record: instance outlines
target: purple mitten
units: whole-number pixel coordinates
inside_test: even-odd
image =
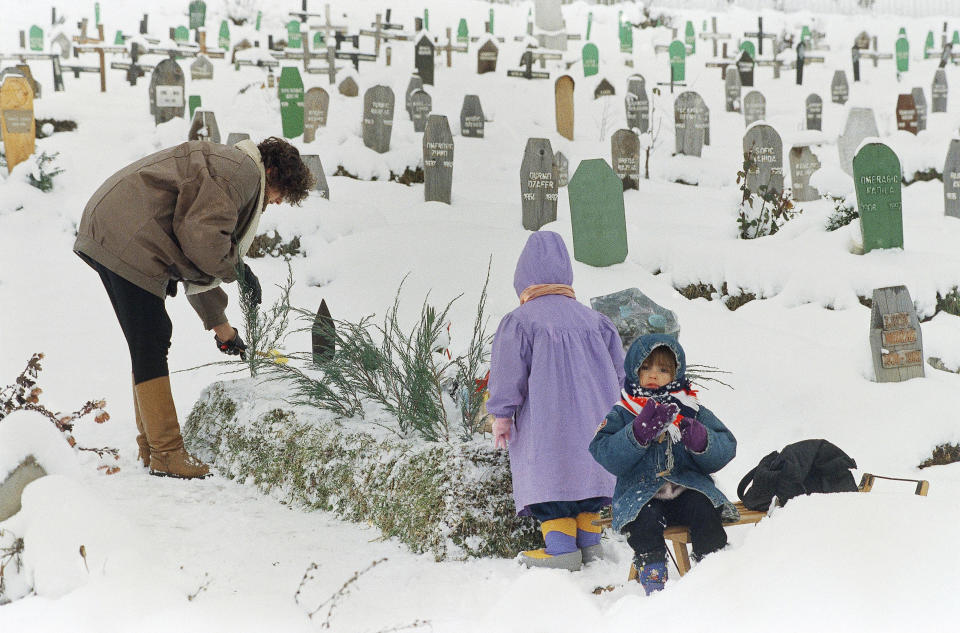
[[[670,422],[675,414],[675,407],[668,405],[662,405],[650,398],[633,421],[633,431],[636,439],[642,445],[648,444],[661,433]]]
[[[681,441],[688,450],[693,452],[700,453],[706,449],[707,445],[707,431],[704,425],[698,420],[694,418],[683,417],[680,423]]]

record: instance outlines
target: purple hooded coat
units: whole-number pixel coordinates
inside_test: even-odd
[[[546,295],[532,299],[504,316],[493,339],[487,411],[497,417],[513,418],[509,448],[515,502],[518,514],[529,514],[528,505],[547,501],[572,501],[595,497],[612,497],[616,479],[595,461],[587,449],[598,426],[618,398],[624,376],[622,343],[614,324],[605,316],[563,295]],[[530,285],[549,283],[572,285],[573,274],[569,254],[560,235],[549,231],[532,232],[518,260],[513,283],[518,296]]]

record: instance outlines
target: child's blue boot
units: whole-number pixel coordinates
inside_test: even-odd
[[[637,571],[637,579],[643,587],[647,596],[654,592],[663,590],[667,579],[667,568],[665,560],[659,557],[639,555],[635,560],[634,564]]]
[[[539,567],[565,569],[573,572],[582,568],[582,557],[581,552],[577,545],[577,520],[573,518],[559,518],[542,522],[541,529],[546,547],[537,550],[523,551],[520,556],[520,561],[528,567]]]

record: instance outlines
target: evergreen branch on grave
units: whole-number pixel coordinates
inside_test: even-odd
[[[76,411],[66,414],[52,411],[44,404],[40,402],[41,388],[37,386],[39,374],[42,370],[41,361],[45,355],[41,353],[35,353],[13,383],[0,389],[0,422],[10,414],[16,411],[24,410],[37,412],[47,418],[63,434],[68,444],[77,450],[95,452],[102,458],[106,455],[110,455],[119,460],[118,450],[110,447],[98,448],[79,447],[72,433],[75,423],[82,418],[92,414],[97,425],[104,423],[111,418],[105,409],[106,401],[101,399],[88,401]],[[119,468],[112,465],[100,465],[98,469],[105,469],[108,475],[117,472]]]
[[[831,196],[823,196],[831,198],[834,204],[834,212],[827,218],[826,229],[829,232],[834,231],[847,225],[859,218],[859,213],[854,204],[850,204],[845,197]]]
[[[55,168],[49,171],[48,168],[59,155],[59,151],[51,155],[43,151],[36,159],[36,170],[32,173],[28,174],[28,180],[30,184],[44,192],[50,192],[53,188],[53,178],[65,171],[60,168]]]
[[[333,413],[339,418],[350,418],[362,414],[362,405],[355,390],[336,364],[327,364],[320,370],[310,373],[293,362],[287,363],[273,363],[266,366],[265,370],[268,380],[286,382],[292,390],[292,396],[285,399],[291,405],[319,408]],[[295,353],[290,355],[290,360],[301,361],[306,367],[312,360],[312,354]]]
[[[252,377],[256,377],[260,368],[277,363],[279,356],[276,350],[287,336],[291,307],[288,299],[294,283],[291,265],[287,259],[287,277],[283,285],[276,285],[280,290],[280,296],[268,310],[261,310],[259,305],[252,302],[251,295],[247,290],[247,282],[242,262],[237,265],[237,282],[240,287],[240,305],[243,316],[244,338],[247,348],[245,361]]]

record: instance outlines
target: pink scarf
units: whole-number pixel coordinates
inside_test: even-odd
[[[562,284],[535,284],[527,287],[520,295],[520,301],[521,305],[532,299],[542,296],[553,294],[566,296],[575,299],[576,297],[573,289],[570,285]]]

